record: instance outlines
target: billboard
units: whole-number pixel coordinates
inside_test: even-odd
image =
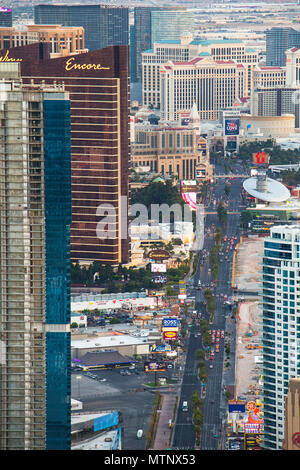
[[[264,432],[264,424],[262,423],[245,423],[244,426],[244,432],[247,434],[259,434]]]
[[[159,345],[152,344],[154,345],[150,346],[150,353],[153,354],[163,354],[171,351],[171,346],[167,344]]]
[[[240,119],[238,118],[228,118],[230,119],[225,119],[224,128],[225,136],[235,136],[239,135],[239,129]]]
[[[188,192],[196,192],[197,190],[197,184],[196,180],[185,180],[181,182],[181,192],[183,193]]]
[[[163,274],[160,274],[156,273],[156,275],[152,276],[152,279],[151,279],[153,283],[158,284],[162,284],[167,282],[167,276]]]
[[[197,204],[196,199],[197,193],[195,192],[185,192],[183,193],[182,194],[182,198],[189,206],[192,210],[196,210],[197,208]]]
[[[178,326],[178,322],[177,318],[164,318],[162,322],[162,327],[165,328],[173,328],[171,327],[177,328]]]
[[[245,449],[243,450],[262,450],[261,445],[261,436],[258,434],[245,434]]]
[[[245,413],[246,406],[245,401],[239,400],[232,400],[228,402],[228,409],[229,413]]]
[[[165,371],[166,371],[166,364],[162,362],[145,362],[144,365],[144,371],[147,372]]]
[[[197,190],[197,181],[195,180],[183,180],[181,183],[181,196],[184,201],[189,205],[192,210],[196,210],[197,206],[196,202]]]
[[[268,164],[269,162],[269,155],[270,154],[263,151],[261,152],[253,153],[252,156],[252,163],[257,165],[261,165]]]
[[[177,338],[177,331],[173,331],[172,330],[168,331],[163,331],[163,339],[166,340],[176,340]]]
[[[151,263],[151,272],[156,273],[166,273],[167,268],[166,264],[162,263]]]
[[[96,418],[95,417],[93,421],[94,427],[94,432],[95,432],[109,428],[118,424],[119,420],[119,413],[118,411],[114,411],[114,412],[106,414]]]
[[[227,149],[230,150],[235,151],[237,148],[237,137],[233,136],[234,137],[227,137]]]
[[[188,125],[190,122],[190,112],[180,112],[180,115],[181,125],[184,126]]]

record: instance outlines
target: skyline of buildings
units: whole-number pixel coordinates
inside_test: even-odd
[[[229,38],[208,40],[195,37],[195,14],[182,7],[134,7],[134,25],[130,25],[128,8],[104,5],[36,5],[35,10],[35,25],[27,25],[27,32],[0,27],[0,121],[1,173],[0,177],[1,229],[0,329],[6,355],[0,369],[0,449],[66,450],[71,448],[71,429],[70,262],[86,266],[93,262],[106,263],[114,268],[131,262],[131,242],[127,232],[131,190],[131,170],[140,169],[174,180],[209,180],[214,173],[209,157],[212,137],[222,137],[228,148],[237,150],[240,128],[247,142],[249,125],[258,126],[257,134],[273,138],[281,122],[288,136],[300,127],[300,108],[293,100],[300,76],[300,38],[292,28],[274,28],[266,32],[266,65],[257,50],[239,39]],[[300,226],[278,226],[265,238],[262,267],[262,326],[265,430],[264,443],[266,449],[278,449],[291,445],[291,434],[298,425],[299,413],[295,412],[294,404],[299,395],[293,379],[300,375],[298,294],[300,279]],[[161,118],[156,125],[134,119],[134,140],[130,138],[130,82],[142,83],[143,105]],[[211,132],[201,128],[201,120],[221,124]],[[230,112],[248,101],[250,105],[235,114]],[[109,238],[100,237],[107,224]],[[229,121],[228,136],[225,131],[225,120]],[[222,122],[219,115],[229,109]]]

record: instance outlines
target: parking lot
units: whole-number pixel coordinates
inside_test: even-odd
[[[154,391],[143,385],[146,383],[152,383],[156,380],[154,372],[144,373],[142,365],[138,365],[137,370],[131,370],[127,368],[118,368],[111,370],[91,370],[88,376],[86,372],[78,371],[72,371],[71,378],[71,382],[72,398],[82,401],[83,405],[83,412],[95,412],[116,409],[122,413],[123,439],[123,449],[129,450],[144,449],[146,441],[145,437],[148,427],[153,405]],[[178,372],[175,368],[170,368],[163,372],[157,373],[157,379],[162,376],[172,379],[176,379]],[[137,439],[136,435],[138,429],[143,429],[144,434],[142,439]],[[124,374],[125,370],[129,371]]]

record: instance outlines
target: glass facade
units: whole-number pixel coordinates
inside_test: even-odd
[[[47,326],[46,345],[46,448],[52,450],[65,450],[70,449],[70,432],[71,428],[70,417],[71,412],[70,353],[70,334],[67,329],[70,322],[70,235],[71,213],[71,161],[70,122],[70,101],[58,96],[53,99],[47,99],[47,93],[45,93],[43,105],[44,129],[45,217],[46,239],[46,322]]]
[[[96,50],[113,45],[129,45],[129,25],[128,8],[117,8],[98,5],[73,5],[69,6],[65,5],[37,5],[34,9],[34,14],[35,24],[59,24],[63,26],[80,26],[84,27],[85,33],[85,47],[91,51]]]
[[[1,8],[0,6],[0,27],[12,27],[13,22],[12,19],[12,11],[11,9]]]
[[[178,40],[183,33],[191,33],[193,36],[195,27],[194,22],[194,13],[189,11],[153,11],[151,15],[151,45],[161,41]]]
[[[300,228],[296,226],[281,226],[271,228],[270,237],[265,239],[262,278],[262,307],[263,311],[262,334],[263,351],[264,403],[264,449],[281,449],[284,429],[285,409],[285,397],[287,393],[290,378],[300,376],[300,350],[297,346],[298,337],[300,337],[300,295],[298,299],[298,286],[300,282],[299,244],[300,236]]]
[[[266,66],[286,66],[286,56],[285,51],[290,48],[295,47],[300,47],[300,32],[295,30],[292,28],[273,28],[266,31]]]
[[[136,82],[142,82],[142,52],[146,51],[152,47],[151,34],[151,16],[153,11],[158,11],[171,10],[173,7],[134,7],[134,26],[131,27],[131,41],[133,41],[134,39],[133,48],[131,51],[131,57],[132,63],[131,72],[131,81]]]

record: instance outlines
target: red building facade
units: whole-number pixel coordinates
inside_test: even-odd
[[[129,129],[129,109],[128,46],[114,46],[99,50],[73,56],[50,59],[48,44],[36,44],[0,51],[0,59],[19,61],[23,82],[38,83],[42,81],[46,83],[64,83],[66,90],[70,92],[71,113],[72,193],[71,258],[72,262],[79,261],[83,262],[94,261],[115,265],[128,262],[130,258],[130,244],[127,235],[127,227],[129,187],[130,152]],[[100,238],[96,228],[111,229],[108,238]],[[110,225],[99,224],[105,214]],[[107,205],[111,208],[108,212],[104,209]]]

